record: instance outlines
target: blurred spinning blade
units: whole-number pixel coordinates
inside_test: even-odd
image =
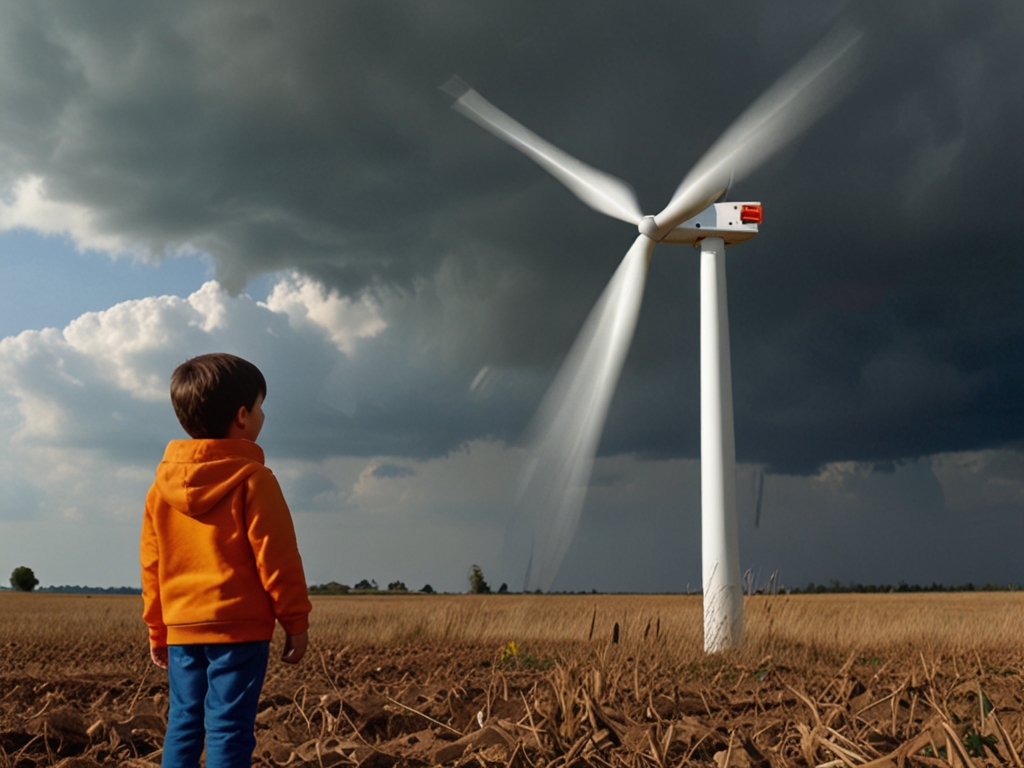
[[[494,106],[459,78],[452,78],[441,89],[456,99],[453,108],[532,159],[559,180],[582,201],[597,211],[635,225],[639,223],[642,215],[633,189],[622,180],[593,168],[546,141]]]
[[[642,235],[636,239],[591,312],[527,431],[529,458],[521,477],[517,510],[507,535],[506,558],[521,559],[527,546],[531,549],[524,587],[525,591],[549,590],[578,525],[596,451],[610,404],[635,330],[654,241]],[[507,564],[506,571],[523,573]]]
[[[749,107],[721,136],[687,174],[668,205],[655,218],[661,236],[706,208],[721,196],[730,185],[731,178],[738,180],[752,172],[786,144],[803,132],[841,97],[855,58],[853,54],[862,35],[856,30],[842,29],[834,32],[813,49]]]

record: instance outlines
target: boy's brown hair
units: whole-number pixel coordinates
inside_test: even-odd
[[[170,392],[173,408],[182,427],[193,439],[219,439],[225,437],[240,407],[252,410],[259,395],[265,397],[267,389],[264,376],[255,365],[239,357],[225,353],[213,353],[199,356],[186,361],[177,367],[171,377]]]

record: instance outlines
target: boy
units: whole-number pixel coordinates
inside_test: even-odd
[[[305,653],[310,602],[290,514],[276,479],[264,465],[263,450],[255,443],[264,421],[265,379],[256,366],[231,354],[209,354],[187,360],[171,376],[171,401],[180,423],[193,439],[170,441],[147,497],[141,543],[144,618],[149,628],[151,659],[169,672],[170,708],[162,762],[164,768],[197,768],[205,741],[209,768],[249,767],[255,746],[254,723],[275,622],[279,621],[287,634],[282,662],[296,664]]]

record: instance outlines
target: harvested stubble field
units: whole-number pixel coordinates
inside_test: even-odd
[[[478,766],[482,768],[562,768],[590,766],[941,766],[1024,765],[1024,655],[1021,651],[1024,595],[1017,593],[761,596],[747,599],[746,641],[740,650],[711,658],[701,652],[701,602],[697,596],[356,596],[315,598],[310,653],[297,669],[272,661],[257,723],[256,764],[268,766]],[[166,675],[148,662],[139,597],[0,594],[0,768],[135,766],[158,764],[166,713]]]

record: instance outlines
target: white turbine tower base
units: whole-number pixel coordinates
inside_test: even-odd
[[[740,576],[736,503],[736,472],[730,351],[725,262],[725,241],[718,236],[701,240],[700,280],[701,284],[700,323],[701,373],[701,444],[702,562],[704,632],[704,650],[713,653],[737,646],[741,641],[743,621],[743,599]]]

